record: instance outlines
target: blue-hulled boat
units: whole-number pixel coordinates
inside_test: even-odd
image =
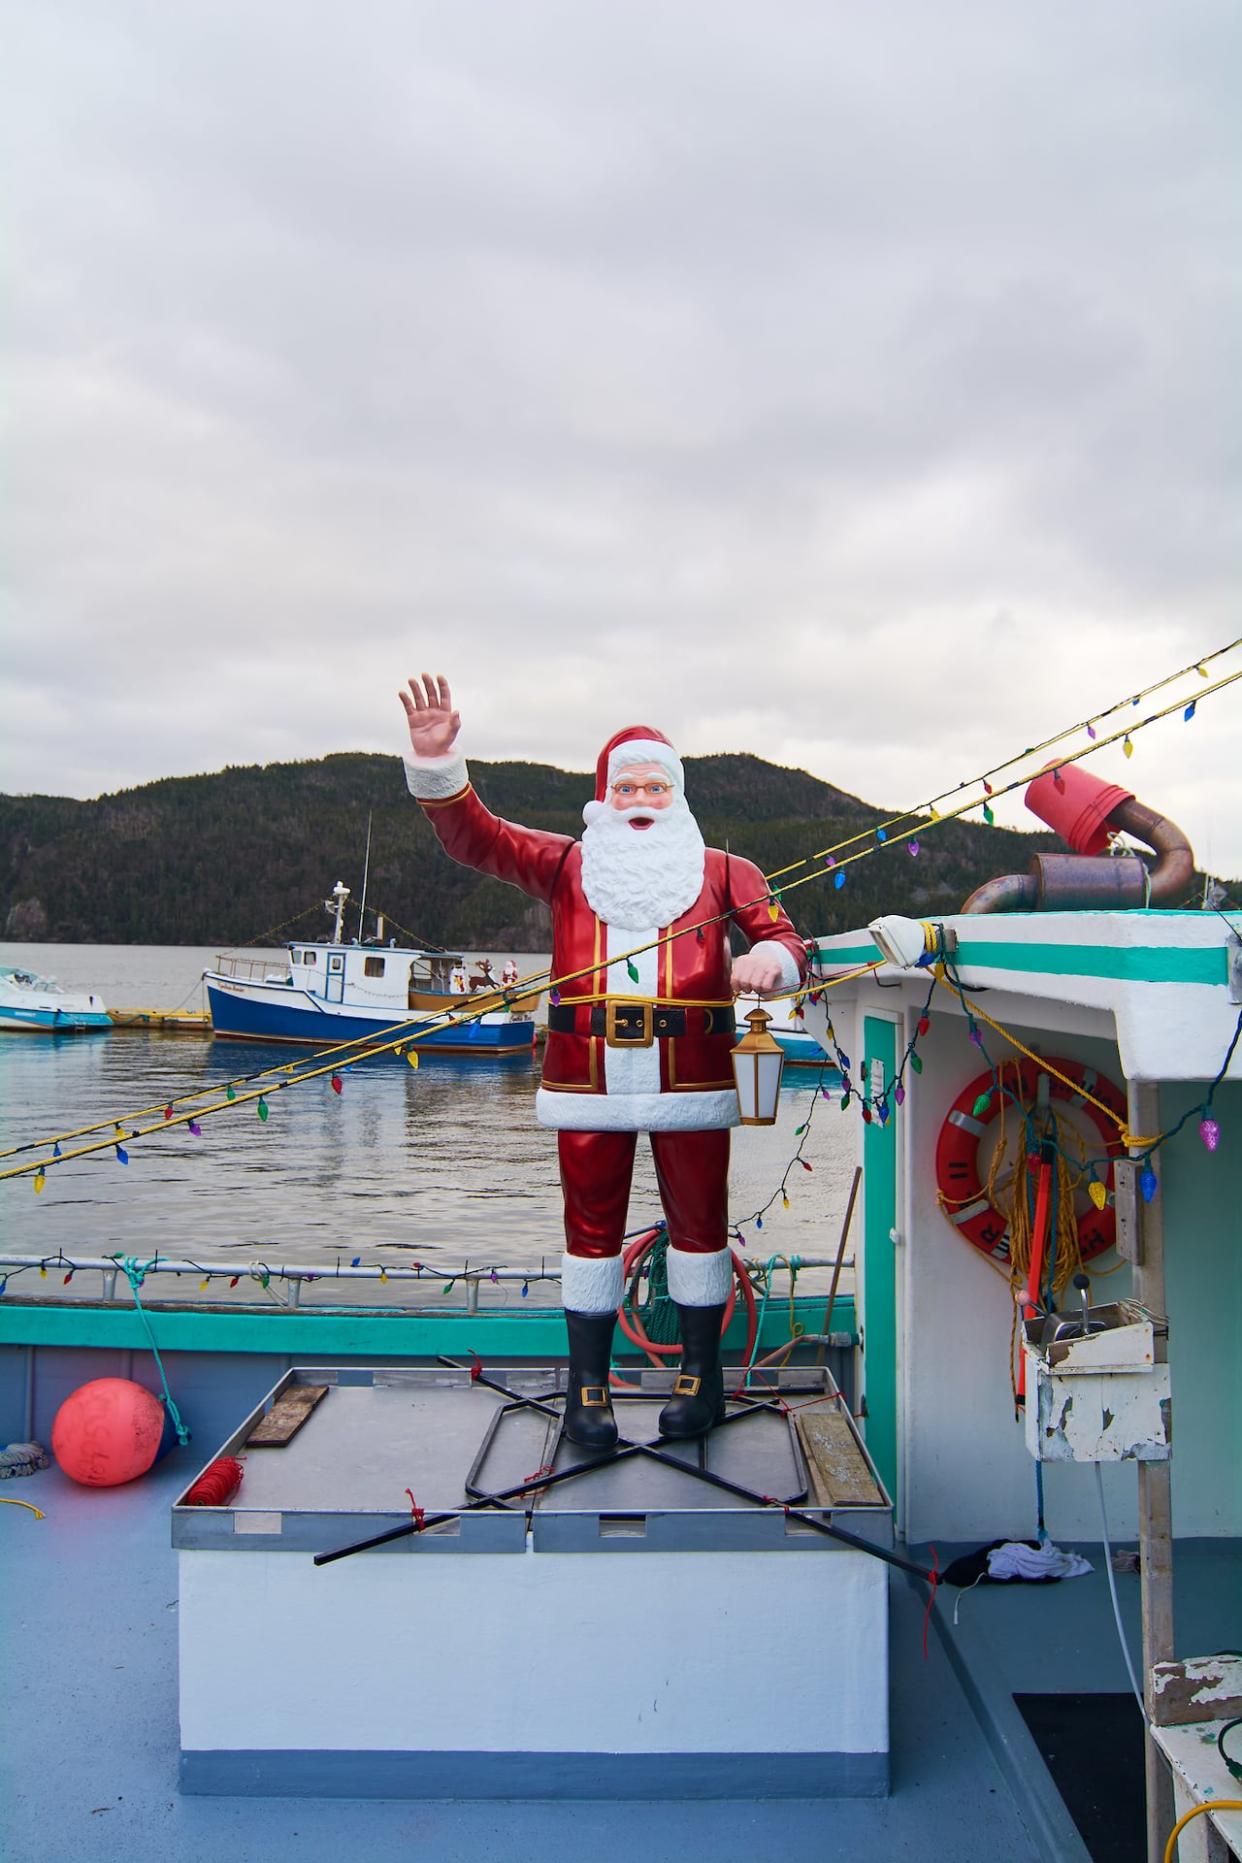
[[[372,940],[345,940],[342,931],[348,889],[339,882],[326,906],[336,914],[331,940],[290,942],[285,963],[234,957],[219,957],[216,968],[203,973],[215,1036],[324,1045],[395,1036],[398,1030],[418,1035],[418,1049],[461,1054],[508,1055],[531,1051],[535,1041],[534,1004],[529,997],[519,1006],[477,1014],[478,994],[496,987],[486,960],[471,977],[460,955],[400,946],[393,940],[384,941],[384,918],[378,916]]]
[[[101,999],[93,993],[63,991],[54,979],[43,977],[21,967],[0,966],[0,1030],[59,1034],[109,1030],[112,1025],[107,1009]]]

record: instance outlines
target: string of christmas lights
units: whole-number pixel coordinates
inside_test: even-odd
[[[0,1180],[33,1174],[37,1194],[45,1187],[47,1169],[61,1161],[113,1148],[118,1162],[126,1165],[130,1159],[120,1140],[146,1137],[171,1125],[186,1125],[193,1136],[201,1136],[200,1119],[239,1104],[255,1103],[259,1119],[266,1123],[270,1110],[266,1095],[330,1072],[333,1091],[342,1092],[341,1070],[367,1059],[390,1052],[404,1052],[411,1065],[418,1065],[415,1043],[439,1029],[474,1020],[503,1007],[511,1008],[550,982],[549,1000],[554,1004],[561,1000],[561,987],[595,974],[594,964],[553,979],[545,968],[516,983],[485,994],[483,1002],[471,997],[468,1008],[446,1012],[431,1023],[395,1024],[380,1034],[395,1037],[387,1041],[369,1036],[317,1052],[315,1059],[334,1058],[329,1064],[308,1068],[295,1061],[242,1077],[226,1085],[224,1099],[183,1113],[176,1108],[219,1089],[214,1087],[180,1095],[164,1104],[162,1122],[124,1132],[124,1127],[150,1114],[154,1107],[120,1121],[104,1122],[53,1138],[51,1156],[0,1171]],[[875,840],[839,861],[826,849],[827,864],[745,903],[751,907],[766,903],[774,920],[779,914],[782,894],[832,873],[837,890],[845,884],[845,868],[857,861],[905,842],[912,853],[918,851],[914,827],[891,833],[883,826],[873,831]],[[1057,770],[1121,740],[1127,755],[1132,751],[1132,735],[1181,709],[1184,721],[1193,719],[1198,701],[1242,679],[1241,670],[1206,686],[1189,705],[1182,699],[1103,739],[1091,727],[1091,742],[1062,759]],[[920,832],[958,817],[981,805],[986,823],[994,821],[991,800],[1024,785],[1026,776],[996,788],[984,777],[985,795],[944,813],[933,810],[930,821],[915,823]],[[617,955],[611,962],[625,961],[632,981],[639,980],[633,958],[693,933],[701,938],[705,928],[731,916],[725,911]],[[64,1153],[62,1140],[104,1130],[111,1122],[114,1136]],[[1099,720],[1184,675],[1184,670],[1093,717]],[[48,1139],[27,1142],[1,1155],[14,1156],[26,1151],[47,1149]],[[1203,676],[1207,663],[1240,643],[1235,642],[1192,664]],[[256,1090],[251,1083],[283,1074],[267,1088]],[[1025,751],[996,769],[1008,767],[1032,753]],[[236,1086],[245,1085],[249,1090],[238,1094]],[[888,1117],[887,1098],[883,1116]]]
[[[1242,645],[1242,636],[1232,641],[1147,687],[1007,758],[971,779],[966,779],[927,800],[885,820],[872,830],[866,830],[818,851],[768,875],[769,882],[798,869],[807,863],[869,839],[874,834],[886,839],[889,831],[907,821],[926,815],[932,820],[940,820],[937,805],[964,790],[983,785],[988,796],[994,792],[986,786],[992,777],[1052,748],[1084,729],[1093,741],[1098,735],[1096,728],[1104,720],[1129,707],[1135,707],[1145,698],[1193,672],[1207,680],[1207,666]],[[1196,700],[1192,700],[1184,713],[1187,723],[1194,713]],[[978,798],[966,807],[978,806]]]

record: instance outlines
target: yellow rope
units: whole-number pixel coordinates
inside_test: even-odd
[[[359,1061],[409,1045],[442,1028],[457,1026],[477,1019],[500,1008],[509,1007],[529,995],[537,993],[534,986],[547,984],[548,988],[559,989],[561,985],[575,982],[598,971],[602,966],[594,963],[555,979],[551,978],[550,969],[541,970],[500,991],[489,1001],[480,1005],[475,997],[470,998],[470,1009],[463,1014],[450,1012],[434,1023],[396,1024],[382,1033],[394,1035],[394,1039],[379,1046],[370,1045],[375,1039],[369,1036],[338,1044],[327,1049],[317,1051],[319,1058],[351,1056],[348,1060],[342,1059],[339,1064],[347,1066]],[[931,821],[918,821],[910,828],[898,831],[881,843],[877,842],[826,866],[787,883],[780,891],[783,893],[823,877],[830,872],[838,872],[845,866],[896,845],[945,822],[956,819],[979,806],[982,799],[987,802],[990,798],[978,798],[955,809],[935,816]],[[1136,732],[1184,707],[1185,699],[1180,699],[1173,704],[1138,721],[1106,738],[1094,740],[1082,749],[1059,760],[1062,766],[1073,764],[1121,739],[1132,737]],[[668,933],[662,937],[608,958],[609,965],[630,960],[651,950],[659,950],[676,939],[698,931],[727,917],[729,913],[721,913],[713,917]],[[146,1136],[151,1131],[188,1123],[190,1118],[223,1110],[228,1106],[240,1104],[257,1099],[263,1090],[236,1096],[232,1101],[218,1102],[200,1108],[195,1112],[162,1121],[160,1125],[137,1130],[129,1136],[134,1137]],[[40,1148],[44,1145],[58,1143],[60,1139],[86,1135],[92,1131],[102,1130],[107,1123],[117,1128],[156,1109],[153,1105],[120,1121],[100,1122],[24,1146],[11,1148],[0,1156],[12,1156],[18,1150]],[[286,1062],[249,1078],[262,1080],[278,1074],[296,1077],[276,1082],[271,1091],[312,1078],[331,1069],[323,1068],[297,1074],[298,1062]],[[1137,1137],[1128,1133],[1124,1126],[1110,1110],[1097,1101],[1093,1101],[1122,1131],[1128,1146],[1133,1151],[1152,1147],[1159,1141],[1155,1138]],[[35,1161],[0,1172],[0,1180],[39,1171],[61,1159],[49,1160]],[[1196,700],[1214,693],[1242,678],[1242,670],[1207,685],[1196,694]],[[846,981],[878,967],[878,962],[845,973],[829,981],[817,981],[814,987],[818,990]],[[1015,1037],[976,1008],[973,1012],[978,1015],[1024,1053],[1029,1053]],[[106,1149],[117,1141],[110,1138],[93,1146],[80,1148],[63,1156],[75,1157]],[[832,851],[826,849],[768,877],[775,878],[785,872],[794,871],[798,865],[805,865],[807,860],[819,859]],[[999,797],[1021,786],[1027,779],[1023,777],[992,792],[991,797]],[[1197,667],[1227,651],[1239,643],[1234,642],[1192,665]],[[200,1095],[185,1094],[163,1104],[180,1105]],[[1075,1091],[1090,1100],[1091,1096],[1071,1082],[1067,1082]],[[1009,760],[1010,764],[1023,759],[1032,752],[1024,751],[1019,757]],[[1097,716],[1106,716],[1123,707],[1118,705]],[[1145,690],[1150,693],[1169,681],[1165,680]],[[762,903],[761,898],[745,903],[754,907]],[[351,1049],[360,1051],[350,1055]],[[997,769],[1010,766],[1001,764]],[[1170,679],[1181,676],[1175,673]]]
[[[970,1002],[971,1014],[986,1024],[1042,1070],[1062,1082],[1077,1097],[1087,1101],[1103,1113],[1118,1130],[1127,1149],[1134,1151],[1151,1149],[1158,1145],[1162,1135],[1150,1136],[1131,1134],[1125,1120],[1083,1086],[1062,1073],[1045,1058],[1028,1047],[1006,1027],[980,1008],[976,1000],[964,989],[961,996]],[[938,982],[948,987],[945,969],[942,964],[936,966],[935,974]]]
[[[1030,779],[1027,774],[985,795],[938,815],[931,820],[918,820],[910,827],[889,835],[884,842],[873,844],[798,879],[786,882],[778,891],[782,895],[831,872],[835,873],[852,863],[931,831],[935,827],[956,819],[1027,784]],[[1132,738],[1139,730],[1185,708],[1184,696],[1173,704],[1106,737],[1092,741],[1085,747],[1058,760],[1057,768],[1068,767],[1119,741]],[[1195,695],[1197,701],[1242,679],[1242,669],[1205,687]]]
[[[1076,733],[1138,703],[1144,698],[1193,672],[1201,672],[1209,664],[1242,644],[1242,636],[1234,640],[1098,713],[1092,715],[988,769],[973,779],[965,779],[954,787],[854,835],[777,870],[767,876],[771,880],[797,870],[809,859],[818,859],[872,837],[877,828],[887,830],[922,813],[934,810],[936,804],[963,790],[985,782],[993,776],[1051,748]],[[932,821],[944,818],[933,813]]]
[[[43,1511],[33,1504],[19,1499],[8,1497],[0,1497],[0,1504],[15,1505],[31,1511],[39,1520],[46,1517]]]

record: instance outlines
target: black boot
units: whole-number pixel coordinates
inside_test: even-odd
[[[610,1403],[609,1368],[616,1313],[584,1313],[565,1310],[565,1317],[569,1341],[568,1385],[564,1416],[564,1434],[574,1444],[599,1452],[615,1449],[619,1434]]]
[[[673,1395],[660,1413],[659,1428],[663,1436],[676,1439],[693,1438],[704,1434],[725,1417],[723,1378],[720,1365],[720,1345],[724,1306],[692,1307],[677,1304],[677,1311],[683,1348],[681,1368],[673,1388]]]

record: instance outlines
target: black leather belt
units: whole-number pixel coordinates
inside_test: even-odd
[[[731,1036],[736,1032],[733,1006],[689,1007],[665,1007],[649,1003],[609,1000],[603,1003],[550,1005],[548,1011],[548,1029],[553,1032],[603,1036],[611,1046],[650,1046],[655,1039],[692,1034]]]

